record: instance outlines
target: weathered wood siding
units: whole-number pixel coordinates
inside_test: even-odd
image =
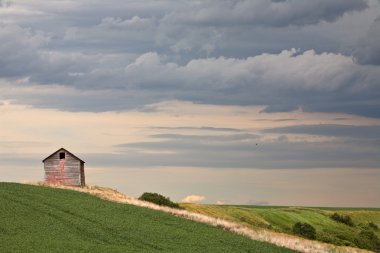
[[[84,163],[79,160],[75,157],[70,154],[70,153],[60,150],[44,161],[45,181],[51,183],[59,183],[57,184],[84,186],[85,182],[84,181]],[[65,159],[60,159],[60,152],[65,152]]]
[[[84,162],[80,162],[81,166],[80,168],[80,172],[81,176],[80,175],[81,179],[81,185],[83,186],[85,185],[85,181],[84,166]]]

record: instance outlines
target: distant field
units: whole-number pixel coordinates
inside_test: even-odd
[[[366,207],[362,208],[354,207],[301,207],[303,208],[307,208],[324,210],[343,211],[380,211],[380,208],[370,208]],[[261,205],[220,205],[223,206],[230,206],[246,208],[254,208],[258,209],[259,208],[266,209],[270,208],[272,209],[279,208],[290,208],[290,206],[279,206]]]
[[[337,245],[342,245],[368,249],[380,252],[380,245],[378,239],[380,236],[380,230],[368,225],[371,222],[380,228],[380,209],[376,208],[367,208],[363,209],[351,208],[313,208],[291,207],[252,206],[207,205],[192,204],[180,204],[187,210],[240,223],[254,229],[262,228],[291,234],[293,225],[297,222],[305,222],[310,224],[317,230],[317,240],[330,243]],[[336,212],[341,215],[349,215],[352,219],[354,226],[349,226],[331,219],[330,216]],[[377,238],[373,237],[374,234]]]
[[[120,204],[102,200],[91,195],[74,191],[35,186],[6,183],[0,183],[0,238],[1,252],[276,252],[296,252],[291,250],[275,246],[267,243],[254,241],[248,238],[224,231],[218,228],[180,218],[161,212],[126,204]]]

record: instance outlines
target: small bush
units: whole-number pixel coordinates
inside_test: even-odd
[[[301,236],[305,238],[312,239],[316,239],[316,232],[315,228],[311,225],[307,223],[304,223],[298,222],[296,223],[295,223],[292,230],[294,234]]]
[[[330,216],[330,218],[336,221],[347,225],[352,227],[353,225],[354,227],[354,224],[350,216],[346,215],[345,216],[343,215],[339,215],[338,213],[334,213],[334,214]]]
[[[324,242],[332,244],[339,246],[344,246],[357,247],[357,245],[349,240],[352,240],[349,238],[344,238],[341,236],[338,237],[329,233],[323,233],[323,232],[318,234],[318,240]]]
[[[357,245],[361,248],[369,249],[374,251],[376,252],[380,252],[380,240],[373,231],[368,231],[364,230],[360,232],[359,235],[360,240],[357,240]]]
[[[373,222],[369,222],[368,225],[369,227],[374,229],[377,230],[378,230],[378,228],[377,224],[376,224]]]
[[[162,206],[166,206],[179,209],[183,209],[176,203],[171,201],[170,198],[164,196],[157,193],[153,193],[145,192],[137,199],[141,200],[146,201]]]

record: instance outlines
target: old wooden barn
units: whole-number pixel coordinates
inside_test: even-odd
[[[45,173],[45,181],[49,183],[60,184],[74,186],[84,186],[85,184],[84,164],[85,162],[70,152],[63,148],[61,148],[43,160]]]

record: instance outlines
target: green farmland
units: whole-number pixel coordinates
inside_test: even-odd
[[[126,204],[119,204],[103,200],[85,193],[52,188],[11,183],[0,183],[0,238],[1,252],[286,252],[295,252],[288,249],[278,247],[267,243],[254,241],[248,238],[231,233],[218,228],[180,218],[161,212]]]
[[[316,240],[342,246],[350,246],[360,248],[369,249],[380,253],[380,209],[331,208],[311,208],[293,207],[247,206],[214,205],[188,204],[180,204],[187,210],[240,223],[254,229],[262,228],[291,234],[293,225],[298,222],[307,223],[313,226],[316,231]],[[330,218],[335,213],[344,216],[348,216],[352,219],[353,227],[337,221]]]

